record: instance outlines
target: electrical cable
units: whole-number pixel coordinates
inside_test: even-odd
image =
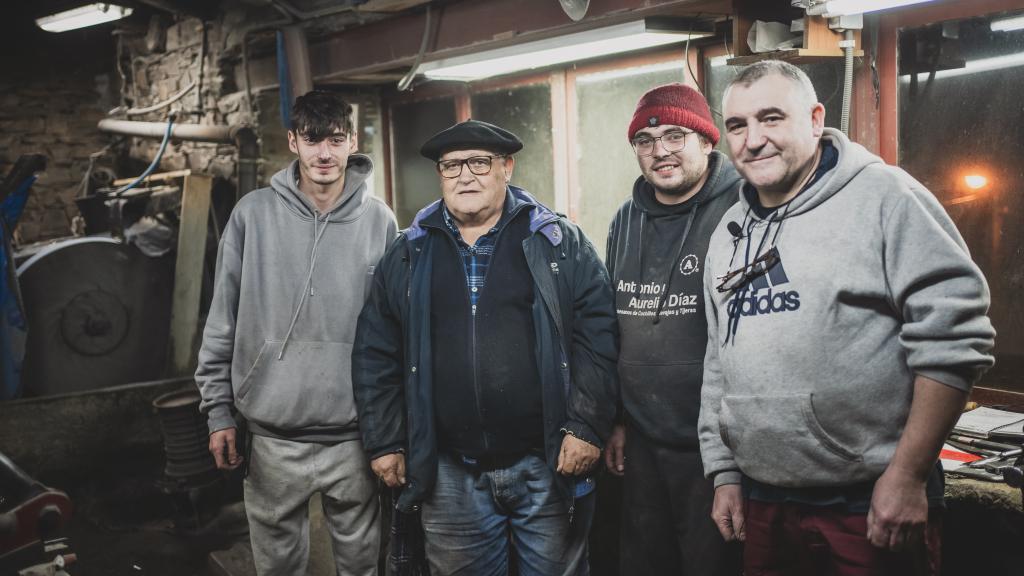
[[[128,116],[132,116],[141,115],[156,111],[166,107],[181,99],[183,97],[196,86],[196,82],[192,81],[189,85],[170,97],[168,99],[153,105],[141,108],[131,108],[123,112]],[[116,108],[112,113],[117,111]]]
[[[405,91],[410,88],[415,77],[419,66],[426,51],[430,35],[432,20],[432,7],[429,3],[426,8],[426,12],[425,23],[419,51],[409,71],[398,83],[397,87],[399,91]]]
[[[694,84],[700,88],[697,77],[693,70],[688,56],[692,32],[692,28],[687,30],[687,37],[684,50],[684,59],[687,69]],[[693,19],[699,20],[702,13],[698,13]],[[684,82],[685,80],[685,74],[684,76]]]
[[[207,57],[208,43],[208,29],[207,24],[204,20],[202,23],[202,37],[199,61],[198,81],[197,83],[198,87],[196,100],[198,113],[201,117],[204,111],[204,107],[202,94],[204,75],[205,61]]]
[[[168,121],[165,133],[159,149],[152,163],[147,167],[143,173],[130,183],[117,190],[112,195],[119,196],[136,186],[152,173],[159,164],[170,140],[173,129],[175,114],[172,112],[168,114]]]
[[[841,130],[845,135],[849,136],[849,129],[850,111],[853,88],[853,71],[854,63],[853,59],[854,41],[853,30],[847,29],[844,34],[843,50],[844,54],[844,74],[843,95],[841,117]]]

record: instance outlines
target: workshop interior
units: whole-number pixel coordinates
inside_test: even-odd
[[[826,110],[825,124],[909,173],[933,193],[959,229],[992,291],[989,316],[996,330],[995,365],[972,391],[968,407],[942,452],[947,482],[943,575],[1012,574],[1024,567],[1024,298],[1024,107],[1024,2],[1015,0],[121,0],[107,4],[74,0],[4,3],[0,86],[0,229],[3,235],[0,336],[0,575],[255,575],[243,508],[241,473],[216,469],[193,375],[213,288],[219,241],[235,204],[294,159],[285,136],[293,98],[314,89],[338,92],[352,105],[359,148],[376,166],[368,189],[394,211],[401,230],[437,195],[435,167],[418,154],[429,135],[470,117],[509,128],[525,142],[514,181],[579,225],[603,255],[610,222],[637,175],[635,157],[622,135],[638,98],[653,86],[680,81],[701,90],[722,133],[721,101],[725,88],[744,66],[769,58],[787,60],[806,72]],[[618,575],[618,521],[599,510],[589,541],[593,575]],[[331,551],[320,506],[312,506],[310,574],[333,574]],[[603,491],[614,496],[617,479],[609,477]]]

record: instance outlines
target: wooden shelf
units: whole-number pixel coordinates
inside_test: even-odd
[[[808,49],[800,48],[774,51],[735,57],[727,60],[728,65],[746,66],[762,60],[771,59],[783,60],[795,64],[803,64],[844,57],[843,49]],[[861,57],[865,54],[862,49],[854,49],[854,57]]]
[[[815,62],[844,56],[839,44],[843,39],[843,34],[829,28],[827,20],[821,16],[807,16],[802,10],[792,7],[789,0],[734,0],[733,33],[733,52],[735,56],[726,62],[730,65],[747,65],[764,59],[778,59],[797,64]],[[753,54],[747,44],[747,36],[755,20],[782,22],[786,23],[802,17],[804,22],[803,47]],[[861,31],[857,29],[854,33],[855,47],[854,56],[860,57],[864,55],[861,45]]]

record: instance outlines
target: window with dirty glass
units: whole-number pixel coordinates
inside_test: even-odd
[[[1007,14],[943,22],[924,27],[902,29],[899,34],[899,164],[931,190],[945,207],[967,242],[973,257],[987,278],[992,296],[990,316],[997,331],[996,364],[980,385],[1024,392],[1024,257],[1024,107],[1020,104],[1024,89],[1024,29],[1013,29]]]
[[[543,203],[554,209],[554,177],[552,131],[551,89],[547,83],[503,88],[497,90],[472,94],[471,99],[472,118],[495,124],[515,133],[524,143],[523,149],[515,155],[516,162],[511,183],[527,190]]]
[[[431,136],[455,123],[455,109],[453,98],[442,98],[392,106],[392,131],[394,190],[394,207],[399,226],[403,228],[408,226],[421,208],[440,197],[439,178],[433,163],[420,155],[419,149]]]
[[[825,106],[826,113],[825,120],[826,126],[839,128],[842,110],[843,66],[843,58],[834,58],[820,62],[799,65],[797,66],[809,76],[819,101]],[[723,118],[721,112],[722,99],[726,87],[739,73],[744,68],[740,66],[731,66],[727,64],[728,56],[718,56],[707,60],[705,71],[707,94],[714,118],[721,133],[725,134]],[[719,142],[717,149],[728,152],[724,137]]]
[[[615,212],[631,194],[633,183],[641,175],[636,157],[627,137],[627,130],[638,100],[646,91],[663,84],[683,81],[683,62],[680,60],[648,66],[617,69],[578,76],[576,80],[577,116],[574,123],[577,131],[576,159],[578,168],[577,220],[600,254],[604,257],[608,227]]]

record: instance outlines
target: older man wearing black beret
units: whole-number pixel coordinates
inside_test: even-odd
[[[403,512],[421,511],[427,556],[433,574],[506,575],[512,554],[521,576],[587,575],[586,542],[594,506],[592,469],[612,426],[616,403],[617,326],[610,281],[593,247],[576,225],[537,202],[527,191],[509,184],[522,142],[513,133],[484,122],[468,120],[436,134],[422,146],[421,153],[436,164],[443,198],[422,209],[378,265],[369,299],[360,316],[353,355],[353,381],[365,445],[374,472],[390,487],[404,487],[396,506]]]

